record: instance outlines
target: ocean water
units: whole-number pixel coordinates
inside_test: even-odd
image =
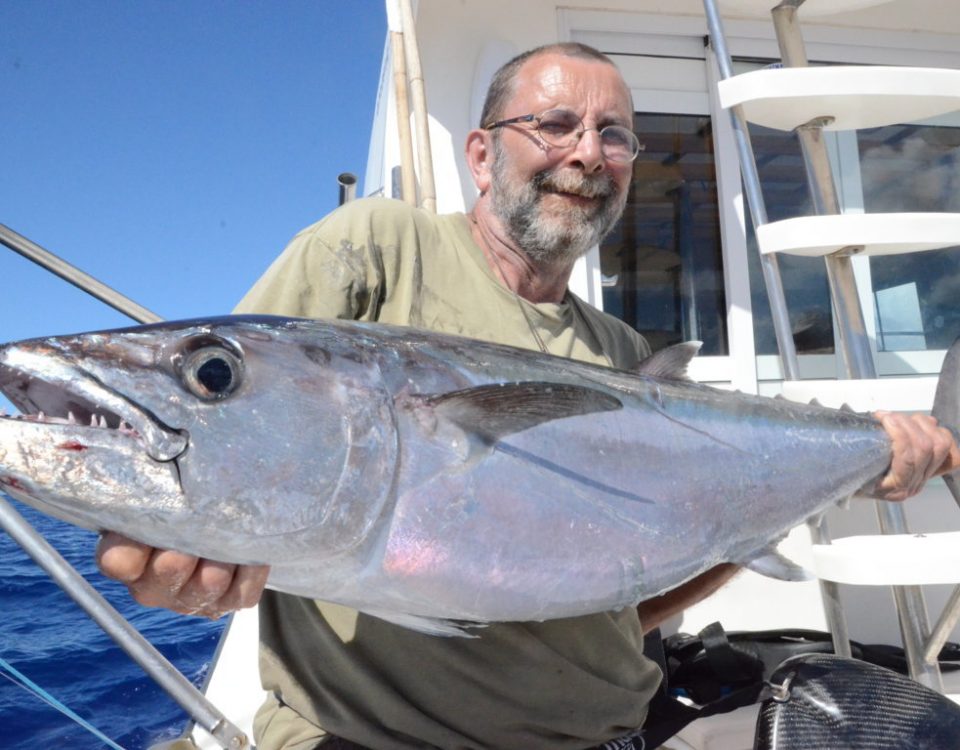
[[[179,737],[188,720],[186,714],[19,548],[4,532],[0,530],[0,657],[126,750],[144,750],[157,741]],[[122,586],[99,575],[93,559],[96,535],[39,514],[22,504],[13,504],[146,638],[198,686],[204,678],[224,624],[142,607],[133,601]],[[109,746],[46,703],[6,678],[7,672],[0,666],[0,747],[4,750],[97,750]]]

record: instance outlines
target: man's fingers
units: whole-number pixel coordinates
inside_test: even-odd
[[[124,583],[131,583],[139,579],[143,574],[154,551],[151,547],[129,539],[113,532],[106,532],[100,537],[96,550],[96,562],[104,575]]]
[[[952,468],[955,457],[960,459],[960,454],[951,433],[938,425],[937,421],[931,416],[919,414],[909,415],[878,411],[875,415],[890,436],[892,444],[892,459],[890,469],[878,486],[875,495],[888,500],[903,500],[918,493],[930,478]]]
[[[135,600],[145,606],[160,607],[183,613],[216,618],[230,611],[255,605],[263,591],[269,571],[268,566],[237,565],[201,559],[194,556],[168,550],[159,550],[111,532],[106,532],[101,538],[97,550],[97,562],[104,574],[126,584]]]
[[[270,570],[269,566],[244,565],[237,567],[232,583],[218,603],[223,611],[232,611],[252,607],[258,603],[265,587]]]
[[[202,561],[197,557],[167,550],[154,550],[140,578],[128,584],[131,593],[138,602],[146,606],[167,608],[182,613],[188,613],[195,609],[192,598],[185,602],[181,595],[182,590],[187,587]]]
[[[178,601],[188,613],[209,617],[215,619],[228,612],[252,606],[258,602],[264,587],[269,570],[268,566],[234,565],[202,559],[193,574],[180,591]]]

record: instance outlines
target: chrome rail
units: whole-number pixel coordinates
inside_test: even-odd
[[[826,257],[827,276],[834,305],[841,350],[848,378],[855,379],[871,379],[877,376],[862,309],[857,293],[851,256],[857,251],[854,247]],[[893,593],[900,622],[900,627],[911,678],[943,693],[943,683],[938,665],[925,661],[925,644],[930,636],[930,626],[922,590],[919,586],[893,586]],[[797,132],[807,168],[808,181],[817,215],[829,215],[841,213],[826,145],[823,139],[824,118],[819,118],[798,128]],[[783,64],[788,67],[804,67],[809,64],[796,12],[805,0],[785,0],[772,10],[773,23],[781,53]],[[908,534],[905,510],[899,503],[877,502],[877,510],[881,531],[886,534]]]
[[[186,677],[153,646],[67,561],[4,499],[0,496],[0,525],[49,576],[174,700],[185,710],[196,723],[212,735],[227,750],[245,750],[251,746],[244,732],[228,721]]]
[[[163,318],[138,304],[103,283],[6,226],[0,223],[0,243],[84,291],[139,323],[153,323],[162,322]]]
[[[760,261],[769,302],[784,380],[799,380],[798,361],[776,254],[760,254]],[[730,109],[731,122],[736,142],[744,189],[754,228],[764,225],[768,220],[761,184],[746,120],[739,105]],[[835,652],[841,656],[851,656],[849,632],[840,600],[838,583],[820,579],[819,585],[828,627],[833,637]],[[708,25],[709,39],[716,57],[720,78],[724,80],[734,76],[731,54],[727,46],[722,21],[714,0],[703,0]],[[826,543],[829,539],[825,519],[807,522],[813,543]]]
[[[0,526],[118,645],[127,654],[186,712],[195,723],[209,733],[227,750],[245,750],[251,746],[246,734],[233,724],[209,702],[205,695],[190,682],[72,567],[27,521],[9,502],[0,496]],[[140,323],[162,322],[162,318],[6,226],[0,224],[0,242],[11,249]]]

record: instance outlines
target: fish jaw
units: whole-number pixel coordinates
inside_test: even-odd
[[[155,461],[169,461],[182,454],[187,449],[188,437],[161,423],[148,411],[64,358],[55,348],[28,343],[23,345],[8,345],[0,349],[0,388],[25,415],[50,417],[68,422],[75,421],[79,430],[89,421],[90,429],[111,428],[127,430],[136,435],[144,451]]]
[[[21,417],[3,416],[0,420],[0,488],[15,498],[44,512],[76,525],[98,531],[110,528],[142,540],[144,510],[140,503],[149,498],[151,508],[186,511],[175,463],[154,461],[143,449],[140,435],[129,429],[85,426],[39,416]]]
[[[108,527],[142,540],[143,503],[148,500],[151,508],[185,511],[175,458],[187,450],[188,437],[161,423],[149,412],[73,364],[56,348],[37,341],[0,347],[0,388],[23,413],[15,416],[0,415],[0,487],[19,500],[70,523],[98,531]]]

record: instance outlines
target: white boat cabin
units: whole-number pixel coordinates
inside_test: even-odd
[[[722,387],[769,395],[781,394],[785,384],[756,239],[746,204],[732,121],[719,96],[721,72],[701,0],[420,0],[415,4],[416,30],[425,83],[438,212],[464,211],[476,195],[463,159],[464,137],[478,124],[484,93],[494,71],[516,53],[548,42],[575,40],[595,46],[615,59],[633,92],[635,130],[644,148],[636,160],[626,213],[614,232],[579,263],[571,286],[586,300],[635,326],[655,348],[693,338],[705,342],[691,372],[696,379]],[[850,82],[837,75],[822,76],[804,96],[820,97],[837,126],[824,132],[841,211],[855,232],[875,232],[871,237],[840,244],[877,247],[876,254],[859,253],[851,260],[877,380],[834,384],[845,372],[818,231],[783,223],[778,248],[792,246],[805,254],[777,253],[802,384],[789,384],[792,393],[818,394],[828,406],[848,399],[855,408],[929,409],[945,350],[960,333],[960,8],[955,0],[807,0],[798,13],[810,66],[868,66]],[[799,627],[828,628],[818,583],[783,583],[746,572],[719,593],[670,624],[670,629],[693,632],[718,619],[728,631]],[[781,116],[789,106],[777,92],[724,94],[747,104],[752,144],[770,224],[816,214],[797,136]],[[769,11],[772,0],[718,0],[734,74],[778,66],[781,57]],[[398,196],[400,155],[390,42],[387,38],[363,193]],[[888,586],[840,586],[851,638],[868,643],[901,643],[897,612]],[[906,508],[911,532],[960,531],[960,511],[939,480]],[[676,748],[748,748],[752,718],[688,730]],[[877,512],[872,501],[856,501],[828,519],[832,537],[877,533]],[[785,541],[785,553],[811,565],[811,543],[805,527]],[[940,584],[923,589],[932,618],[941,611],[953,587]],[[862,108],[889,112],[881,126],[860,127]],[[870,214],[897,214],[882,226],[850,224]],[[943,80],[891,69],[938,68],[949,72]],[[930,249],[902,253],[899,236]]]

